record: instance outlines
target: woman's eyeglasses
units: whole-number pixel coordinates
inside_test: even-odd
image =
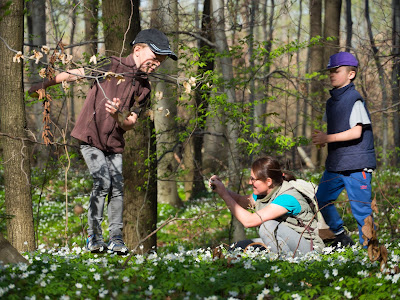
[[[256,183],[254,182],[260,179],[254,178],[251,176],[250,175],[250,180],[252,184]]]

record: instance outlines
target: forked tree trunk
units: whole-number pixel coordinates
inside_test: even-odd
[[[11,218],[7,220],[7,237],[11,244],[19,251],[33,251],[35,247],[31,191],[29,151],[29,144],[21,139],[26,138],[26,122],[24,101],[23,80],[23,62],[19,63],[13,63],[13,57],[15,53],[8,49],[2,40],[0,43],[0,66],[3,71],[2,78],[0,82],[0,131],[10,137],[2,137],[1,142],[3,149],[4,181],[6,212]],[[13,49],[19,51],[23,51],[24,13],[24,0],[12,1],[7,9],[7,0],[0,0],[0,7],[5,8],[8,14],[2,14],[0,20],[0,35],[8,44]]]

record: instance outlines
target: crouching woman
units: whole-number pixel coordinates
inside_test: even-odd
[[[274,158],[267,156],[258,159],[254,161],[251,167],[251,176],[248,183],[252,185],[253,191],[253,195],[242,196],[226,188],[219,178],[215,174],[210,178],[209,183],[210,187],[222,198],[233,215],[246,227],[259,227],[259,233],[260,239],[249,240],[238,242],[236,246],[244,247],[250,243],[255,242],[261,242],[267,246],[271,251],[279,254],[290,255],[294,254],[298,256],[314,250],[320,253],[323,248],[324,244],[318,233],[316,213],[312,206],[311,200],[304,196],[291,184],[289,180],[295,180],[293,176],[283,174],[279,162]],[[255,208],[255,212],[248,211],[249,208]]]

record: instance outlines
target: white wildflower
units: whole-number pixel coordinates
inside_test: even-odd
[[[142,255],[136,255],[136,263],[138,264],[142,264],[144,261],[144,259]]]
[[[210,281],[213,282],[215,282],[215,278],[214,277],[210,277]]]
[[[351,292],[350,292],[346,290],[345,292],[344,290],[344,296],[349,299],[353,298],[352,297],[352,296]]]
[[[400,275],[400,273],[393,275],[392,280],[392,282],[396,284],[399,279]]]
[[[77,283],[75,284],[76,288],[80,289],[84,286],[80,283]]]
[[[51,265],[50,266],[50,270],[52,271],[56,271],[58,266],[59,265],[53,264]]]
[[[100,274],[96,273],[94,274],[94,278],[96,281],[100,280],[101,277]]]
[[[295,300],[301,300],[302,298],[299,294],[295,293],[297,294],[292,294],[291,297]]]
[[[123,282],[127,282],[126,283],[130,281],[129,278],[130,277],[124,276],[122,279]]]
[[[236,291],[229,291],[229,295],[233,297],[236,297],[239,293]]]

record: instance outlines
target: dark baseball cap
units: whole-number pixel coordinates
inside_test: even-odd
[[[147,29],[139,32],[136,37],[135,40],[130,43],[133,46],[139,43],[144,43],[148,45],[153,52],[159,55],[166,55],[170,57],[176,61],[178,58],[176,54],[171,50],[167,36],[162,32],[156,29]]]
[[[341,66],[351,66],[358,67],[358,61],[355,57],[355,56],[348,52],[340,52],[330,56],[330,57],[327,69],[337,68]]]

